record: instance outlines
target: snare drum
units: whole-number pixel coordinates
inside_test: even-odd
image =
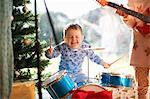
[[[102,87],[96,84],[89,84],[82,86],[78,88],[78,89],[73,92],[71,99],[112,99],[112,92],[110,91],[108,91]]]
[[[132,87],[132,77],[127,75],[123,75],[112,73],[102,73],[101,78],[101,84],[102,86],[113,87]]]
[[[75,86],[75,84],[69,76],[68,76],[66,71],[65,70],[61,70],[63,71],[60,71],[56,73],[49,78],[44,81],[43,83],[43,87],[46,88],[46,89],[49,93],[53,99],[58,99],[65,96],[65,94],[66,96],[68,92],[69,93],[72,89],[73,91],[73,89]]]

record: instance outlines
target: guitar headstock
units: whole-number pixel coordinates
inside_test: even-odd
[[[109,3],[105,0],[96,0],[97,2],[103,6],[109,5],[107,4]]]

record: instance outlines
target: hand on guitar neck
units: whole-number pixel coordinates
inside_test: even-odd
[[[117,14],[125,18],[127,18],[128,14],[127,14],[121,10],[119,9],[117,9],[116,12]],[[122,5],[121,5],[122,7],[124,6]]]
[[[145,15],[139,12],[137,12],[133,10],[126,8],[121,5],[115,4],[115,3],[104,0],[96,0],[97,2],[103,6],[107,6],[106,5],[114,8],[117,9],[116,13],[124,17],[127,17],[129,15],[133,16],[141,20],[146,23],[150,23],[150,16],[149,15]]]

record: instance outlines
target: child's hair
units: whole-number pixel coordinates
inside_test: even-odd
[[[69,24],[65,27],[67,28],[64,28],[64,33],[66,37],[66,35],[67,31],[73,29],[77,30],[78,28],[81,32],[82,34],[82,27],[78,24],[74,23],[76,24]]]

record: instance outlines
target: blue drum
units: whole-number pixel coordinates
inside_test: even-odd
[[[102,73],[101,78],[101,84],[102,86],[113,87],[132,87],[132,82],[133,78],[131,76],[127,75],[123,75],[111,73]]]
[[[43,84],[44,88],[46,88],[46,89],[49,93],[53,99],[58,99],[63,97],[68,94],[72,89],[73,91],[73,89],[75,86],[75,84],[69,76],[68,76],[66,71],[65,70],[61,70],[63,71],[60,71],[56,73],[49,78],[44,81]]]

